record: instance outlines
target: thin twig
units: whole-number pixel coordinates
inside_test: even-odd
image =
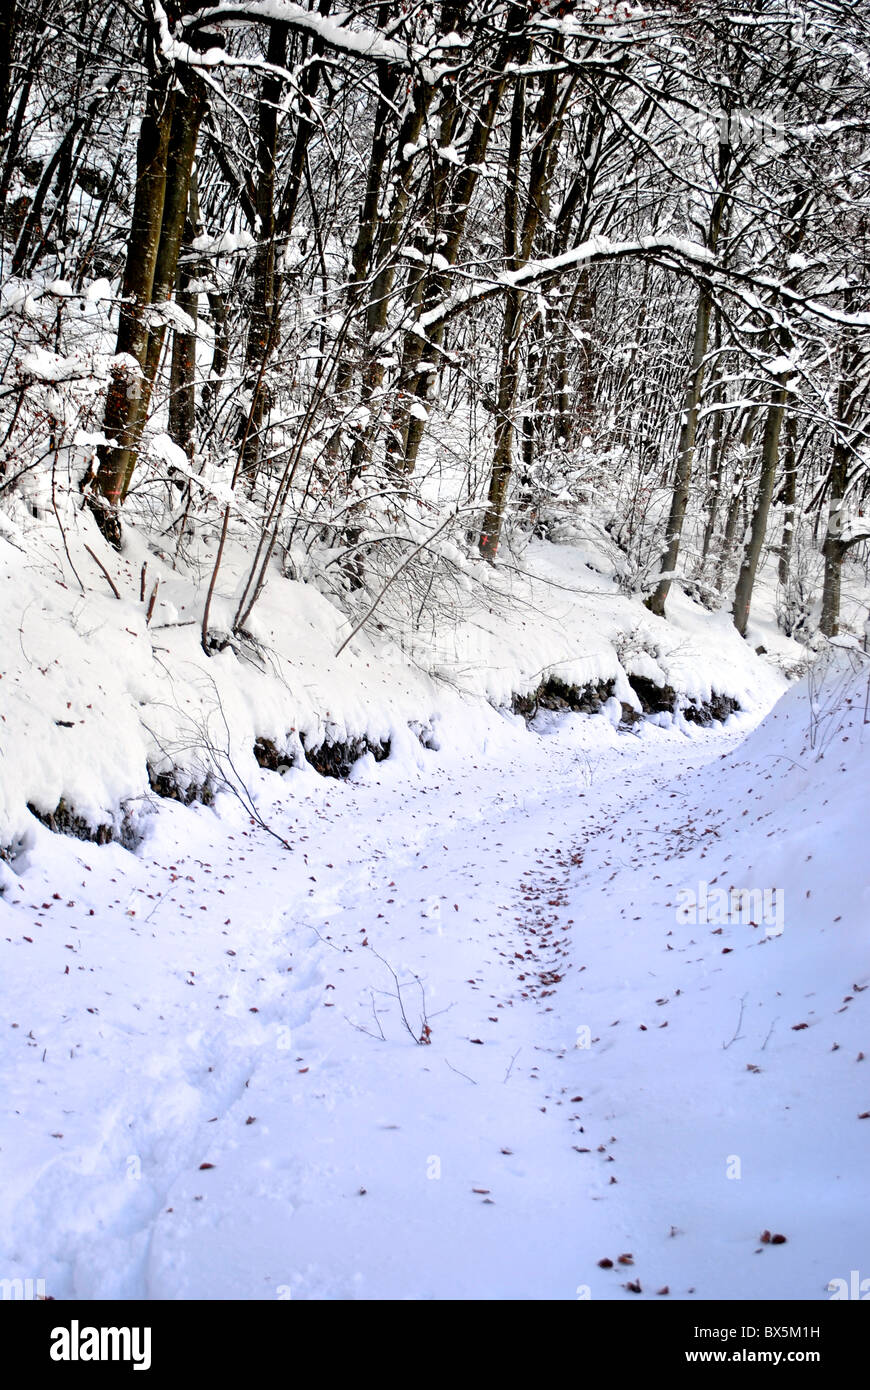
[[[747,993],[741,997],[740,1003],[740,1007],[738,1019],[735,1031],[729,1042],[722,1044],[723,1050],[727,1050],[734,1042],[741,1039],[740,1028],[742,1023]]]
[[[479,1084],[475,1080],[460,1070],[456,1068],[445,1058],[444,1060],[446,1065],[454,1072],[475,1085]]]
[[[763,1044],[760,1051],[764,1051],[774,1031],[778,1017],[773,1020],[773,1021],[768,1032]]]
[[[116,599],[121,600],[121,595],[105,566],[91,548],[90,546],[85,543],[84,548],[99,567],[106,579]]]
[[[372,616],[386,593],[402,572],[419,553],[423,550],[449,525],[465,512],[477,510],[471,507],[462,507],[450,514],[440,526],[416,546],[397,567],[387,580],[374,600],[363,616],[338,648],[335,654],[337,658]]]
[[[160,582],[159,578],[155,583],[151,593],[146,614],[146,626],[150,625],[150,621],[153,614]]]
[[[428,1044],[430,1031],[425,1012],[425,996],[420,978],[415,973],[414,978],[419,983],[423,1000],[423,1015],[421,1032],[419,1038],[415,1033],[409,1022],[405,1009],[401,993],[402,987],[395,970],[389,962],[372,947],[366,947],[383,963],[393,978],[403,1023],[408,1033],[418,1045]]]

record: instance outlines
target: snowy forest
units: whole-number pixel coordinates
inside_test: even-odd
[[[608,538],[621,585],[662,616],[675,577],[707,607],[728,605],[744,634],[761,558],[777,553],[777,619],[786,634],[838,633],[844,561],[869,537],[865,523],[868,246],[866,186],[868,14],[856,3],[749,7],[739,22],[725,4],[671,4],[652,11],[565,4],[300,6],[275,2],[240,6],[8,6],[2,83],[4,235],[3,495],[31,512],[84,498],[109,542],[119,546],[124,517],[148,529],[180,564],[203,536],[244,534],[252,554],[227,633],[203,612],[203,646],[241,638],[274,557],[286,575],[322,577],[361,619],[387,583],[400,588],[405,622],[418,624],[459,590],[473,565],[532,534],[558,540],[598,526]]]
[[[864,0],[666,0],[649,5],[570,0],[226,0],[6,0],[0,15],[0,993],[5,1096],[0,1134],[3,1299],[655,1299],[869,1298],[868,1113],[866,801],[870,601],[870,7]]]

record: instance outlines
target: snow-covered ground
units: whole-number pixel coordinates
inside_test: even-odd
[[[617,733],[607,716],[542,715],[533,731],[505,712],[478,713],[473,737],[445,739],[440,750],[360,765],[356,780],[338,784],[305,767],[251,778],[258,812],[290,848],[253,823],[237,799],[222,793],[214,808],[163,803],[137,853],[56,836],[35,823],[25,853],[0,871],[2,1146],[0,1150],[0,1274],[40,1280],[55,1298],[830,1298],[829,1281],[870,1272],[870,1055],[866,791],[868,766],[867,675],[852,657],[830,671],[823,687],[795,686],[753,733],[758,711],[715,731],[643,726]],[[747,917],[715,924],[715,888],[778,889]],[[683,906],[707,884],[709,922]]]
[[[640,707],[628,679],[637,676],[674,689],[680,700],[732,696],[744,711],[758,713],[782,691],[786,682],[739,637],[727,612],[710,613],[674,588],[667,621],[649,614],[638,597],[620,593],[606,550],[533,543],[518,567],[467,563],[467,592],[416,628],[404,606],[389,625],[388,602],[358,634],[339,597],[315,582],[290,581],[274,571],[249,623],[252,640],[206,656],[199,641],[202,610],[214,555],[204,540],[197,560],[178,566],[142,533],[128,527],[120,556],[102,539],[89,513],[71,509],[63,549],[53,516],[0,542],[0,852],[28,843],[33,821],[28,806],[45,816],[63,808],[92,828],[129,826],[137,833],[154,802],[147,773],[172,775],[180,784],[229,781],[238,788],[256,779],[255,741],[266,738],[287,764],[302,760],[301,738],[309,749],[325,742],[387,742],[409,770],[427,759],[416,737],[466,750],[481,747],[491,707],[504,708],[551,677],[582,688],[591,682],[613,682],[612,719],[619,720],[621,701]],[[249,558],[242,545],[229,545],[212,607],[212,630],[229,632],[235,590],[244,579]],[[805,648],[768,630],[759,634],[786,670],[807,659]]]

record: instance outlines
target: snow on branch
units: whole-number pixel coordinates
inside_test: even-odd
[[[715,255],[702,244],[681,238],[645,236],[619,243],[601,235],[590,238],[558,256],[530,262],[518,270],[505,272],[485,281],[477,281],[420,316],[412,330],[424,338],[431,329],[444,323],[470,307],[511,289],[529,289],[544,281],[592,264],[639,255],[656,255],[679,260],[693,268],[711,272],[719,267]]]
[[[791,288],[787,282],[753,272],[723,266],[714,253],[701,243],[674,236],[643,236],[627,241],[615,241],[597,234],[556,257],[531,261],[518,270],[504,272],[489,279],[475,281],[419,316],[410,331],[425,339],[430,331],[472,307],[511,289],[520,290],[532,289],[545,281],[590,265],[628,258],[646,256],[671,269],[703,277],[719,288],[736,294],[752,311],[769,315],[772,301],[779,299],[796,314],[805,313],[816,319],[854,328],[870,328],[870,312],[850,313],[827,304],[818,296],[832,292],[832,286],[822,286],[811,299]]]
[[[185,17],[179,29],[201,31],[204,27],[223,22],[278,22],[286,24],[291,30],[317,38],[329,48],[352,57],[404,66],[422,62],[431,55],[429,50],[406,44],[385,36],[376,29],[351,28],[350,23],[354,16],[348,12],[336,11],[329,17],[286,0],[242,0],[242,3],[230,3],[205,8]],[[198,54],[169,37],[168,41],[171,46],[185,49],[184,61],[196,63],[208,62],[208,54]],[[165,38],[163,50],[166,57],[182,55],[168,52]],[[223,51],[217,50],[220,55],[212,61],[223,60]]]

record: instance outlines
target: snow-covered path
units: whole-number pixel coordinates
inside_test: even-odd
[[[815,1087],[854,1112],[855,1014],[836,1019],[837,1057],[826,1034],[856,966],[846,950],[831,999],[805,1003],[814,960],[767,962],[793,938],[764,940],[748,926],[678,928],[673,906],[677,889],[711,871],[699,859],[723,852],[721,821],[702,821],[691,777],[671,792],[663,784],[735,747],[736,733],[685,735],[647,727],[641,737],[614,733],[605,720],[573,718],[539,736],[497,720],[479,757],[430,754],[417,778],[387,761],[365,782],[337,785],[308,772],[261,780],[259,808],[292,841],[292,853],[255,828],[229,797],[214,812],[165,805],[138,856],[40,836],[34,868],[0,905],[3,950],[16,952],[16,1012],[2,1032],[5,1101],[2,1218],[7,1276],[43,1278],[56,1298],[636,1297],[669,1290],[671,1297],[826,1297],[826,1282],[855,1266],[868,1234],[854,1231],[861,1157],[815,1115]],[[821,1008],[824,1039],[808,1056],[806,1082],[793,1071],[764,1087],[812,1032],[791,1032],[799,1014]],[[758,1246],[765,1227],[789,1235],[782,1249]],[[870,1126],[853,1125],[865,1149]]]

